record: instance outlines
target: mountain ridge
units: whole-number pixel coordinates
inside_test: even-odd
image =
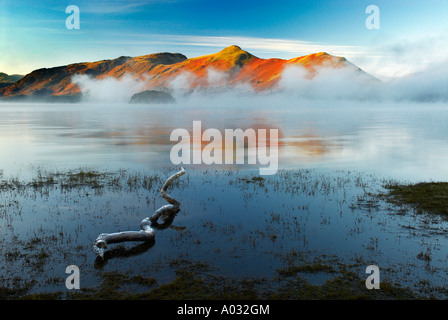
[[[267,59],[259,58],[236,45],[232,45],[212,54],[189,58],[180,53],[163,52],[134,57],[121,56],[115,59],[75,63],[63,66],[37,69],[33,71],[9,86],[0,89],[0,97],[6,98],[17,97],[80,96],[81,90],[77,84],[72,82],[72,77],[76,75],[85,75],[100,80],[110,77],[118,79],[128,76],[144,82],[143,90],[154,90],[171,91],[170,87],[175,79],[182,75],[189,78],[190,88],[233,87],[239,85],[248,85],[255,91],[273,90],[278,83],[284,70],[288,66],[302,66],[307,72],[307,77],[311,79],[316,75],[317,69],[321,67],[336,68],[349,68],[367,74],[359,68],[349,62],[343,57],[334,56],[324,52],[315,53],[290,59],[271,58]]]

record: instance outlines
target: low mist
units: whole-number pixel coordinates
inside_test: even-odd
[[[443,102],[448,101],[448,70],[447,63],[430,65],[426,70],[398,78],[385,82],[352,68],[341,68],[337,69],[329,68],[321,68],[317,70],[317,75],[310,80],[307,76],[308,72],[303,67],[291,66],[285,69],[279,82],[278,89],[285,94],[304,98],[315,99],[336,99],[351,100],[400,101],[429,102]]]
[[[249,83],[233,83],[228,81],[232,77],[227,73],[210,68],[207,70],[206,77],[199,78],[188,72],[183,72],[169,81],[162,90],[167,91],[180,103],[193,102],[206,102],[217,97],[222,102],[227,100],[229,104],[256,102],[258,98],[287,103],[291,103],[295,100],[343,100],[384,102],[393,101],[432,102],[448,102],[448,63],[432,64],[424,71],[387,81],[382,81],[354,67],[335,68],[321,67],[315,70],[312,78],[306,68],[299,66],[289,66],[285,68],[279,80],[272,88],[257,92]],[[95,79],[87,75],[76,75],[71,80],[80,87],[84,102],[128,103],[133,94],[145,90],[147,83],[130,75],[126,75],[119,79],[111,78]]]
[[[140,80],[138,80],[129,75],[126,75],[119,79],[110,77],[102,79],[96,79],[86,75],[76,75],[72,77],[72,82],[78,85],[81,91],[83,97],[83,101],[92,102],[122,103],[128,103],[133,94],[141,91],[145,83]]]

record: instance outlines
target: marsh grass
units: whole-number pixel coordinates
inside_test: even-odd
[[[88,187],[93,189],[109,187],[117,187],[121,188],[126,187],[130,191],[142,188],[150,190],[155,186],[159,187],[162,180],[161,176],[157,173],[151,175],[138,173],[129,173],[124,170],[120,170],[117,172],[100,172],[96,170],[92,170],[81,168],[75,171],[69,171],[65,172],[57,171],[46,171],[38,170],[36,176],[32,178],[30,182],[22,180],[17,177],[13,177],[8,179],[4,179],[3,172],[0,172],[0,190],[22,190],[31,187],[41,191],[45,188],[56,186],[60,186],[63,190],[70,191],[75,188]]]
[[[210,273],[210,266],[203,262],[196,262],[182,259],[177,261],[171,261],[169,264],[176,267],[174,280],[161,284],[155,278],[145,277],[140,275],[134,276],[118,272],[106,272],[101,274],[102,283],[97,287],[87,288],[74,292],[61,292],[33,294],[24,294],[21,299],[49,299],[100,300],[104,299],[109,300],[199,300],[320,300],[399,299],[421,299],[426,297],[414,294],[410,289],[400,287],[388,281],[382,281],[380,290],[365,290],[365,279],[361,278],[346,265],[340,264],[337,271],[323,262],[310,265],[306,265],[292,273],[282,274],[272,279],[249,277],[239,278],[216,276]],[[320,272],[330,272],[334,276],[320,285],[310,283],[307,279],[297,275],[298,271],[311,273]]]
[[[163,244],[157,232],[155,243],[147,247],[118,245],[109,249],[110,260],[97,263],[94,256],[90,262],[92,240],[101,232],[111,232],[138,228],[139,222],[165,202],[160,197],[160,189],[166,179],[174,170],[159,171],[154,173],[121,170],[109,172],[81,168],[68,171],[51,171],[37,170],[35,176],[27,180],[0,175],[0,221],[6,231],[0,251],[1,257],[9,270],[25,269],[28,273],[41,275],[44,286],[53,286],[52,290],[42,291],[35,281],[17,276],[18,271],[11,272],[0,287],[0,297],[8,298],[132,299],[322,299],[345,298],[362,299],[410,297],[418,296],[395,283],[384,281],[384,293],[366,292],[358,265],[369,263],[362,260],[349,264],[342,257],[326,256],[321,252],[307,253],[305,249],[317,239],[306,228],[314,219],[317,223],[311,229],[319,228],[324,231],[336,222],[343,221],[347,224],[344,235],[357,241],[373,218],[384,209],[383,198],[379,194],[383,181],[357,172],[325,174],[311,170],[280,170],[276,176],[262,177],[230,171],[189,171],[190,175],[174,182],[170,189],[178,194],[183,205],[179,218],[182,222],[164,233]],[[64,277],[55,275],[52,268],[73,258],[79,259],[89,269],[98,285],[87,285],[78,293],[59,292],[53,288],[64,285]],[[257,259],[262,256],[274,263],[269,278],[251,277],[251,270],[241,270],[239,277],[223,276],[217,261],[227,260],[234,265],[246,259],[246,254]],[[380,252],[378,237],[369,237],[364,246],[371,254]],[[30,218],[36,223],[26,234],[14,231]],[[429,253],[431,260],[417,251],[411,256],[426,263],[436,261],[435,251]],[[146,269],[149,258],[152,272],[170,271],[175,276],[158,278]],[[162,245],[168,250],[157,256],[159,260],[151,260],[154,249]],[[134,270],[129,275],[114,265],[127,266],[127,259]],[[324,275],[327,280],[319,285],[309,280],[318,275]],[[198,253],[202,259],[191,263],[191,257]],[[292,245],[301,249],[286,251]],[[427,227],[433,226],[429,219]],[[89,234],[85,229],[94,230]],[[134,266],[132,261],[141,263]]]
[[[427,212],[441,215],[448,219],[448,182],[428,182],[426,183],[421,183],[404,185],[396,184],[389,184],[384,187],[389,191],[384,196],[387,200],[397,205],[409,205],[415,208],[417,213]]]

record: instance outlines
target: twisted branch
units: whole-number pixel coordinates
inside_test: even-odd
[[[104,253],[108,244],[130,241],[148,241],[153,240],[155,236],[155,232],[152,226],[157,224],[158,219],[163,215],[174,214],[178,213],[180,210],[180,202],[171,197],[167,192],[168,185],[171,185],[174,180],[186,173],[185,169],[181,167],[181,170],[168,178],[161,189],[161,195],[170,205],[165,205],[160,208],[149,218],[143,219],[140,225],[141,231],[126,231],[114,233],[101,233],[96,239],[93,247],[94,251],[99,257],[104,258]]]

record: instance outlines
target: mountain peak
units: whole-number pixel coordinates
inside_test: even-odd
[[[227,52],[229,53],[234,52],[243,51],[240,46],[235,45],[231,45],[227,47],[226,47],[219,52]]]
[[[241,66],[254,57],[252,54],[240,48],[240,47],[236,45],[232,45],[225,48],[217,53],[212,56],[214,56],[214,60],[221,60],[226,61],[233,65],[238,66],[236,65]]]
[[[223,49],[219,52],[216,54],[222,56],[228,55],[226,56],[235,56],[244,54],[247,55],[251,56],[253,55],[244,50],[240,47],[236,45],[232,45]]]

